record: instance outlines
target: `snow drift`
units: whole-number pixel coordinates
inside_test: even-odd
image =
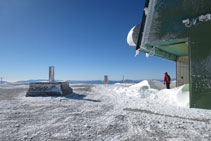
[[[102,91],[105,93],[109,94],[113,94],[117,96],[125,96],[131,98],[133,98],[132,97],[137,99],[141,102],[144,103],[159,103],[165,105],[169,105],[183,107],[189,107],[189,85],[185,85],[175,88],[169,89],[165,89],[165,87],[163,83],[155,80],[144,80],[139,83],[131,85],[127,84],[109,85],[103,85],[93,88],[97,91]]]

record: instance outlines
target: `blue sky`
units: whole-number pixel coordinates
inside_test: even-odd
[[[144,4],[144,0],[0,0],[0,61],[0,77],[4,77],[4,80],[11,81],[33,79],[48,79],[48,66],[55,66],[55,78],[62,80],[102,80],[105,74],[109,75],[109,79],[114,80],[121,80],[123,75],[128,79],[132,79],[136,80],[143,79],[162,79],[166,70],[174,79],[176,71],[176,63],[168,60],[157,57],[146,58],[142,52],[139,56],[135,57],[135,48],[131,47],[127,44],[127,34],[133,26],[140,23]]]

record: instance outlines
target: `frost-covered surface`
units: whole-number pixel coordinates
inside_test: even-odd
[[[63,94],[62,88],[61,85],[63,84],[59,83],[31,83],[29,89],[27,93],[27,96],[38,96],[49,95],[51,94],[55,96],[55,95],[59,96]],[[68,82],[67,85],[68,87]]]
[[[162,140],[211,140],[211,111],[199,109],[188,109],[189,98],[189,93],[185,90],[183,86],[169,90],[165,89],[162,83],[157,81],[143,81],[137,84],[121,84],[105,85],[101,84],[97,85],[85,85],[81,84],[75,85],[71,85],[74,90],[74,94],[66,97],[24,97],[29,86],[25,85],[13,86],[15,85],[0,85],[0,140],[58,140],[116,140]]]
[[[151,28],[151,27],[153,23],[153,19],[155,12],[155,5],[157,4],[157,0],[152,0],[149,2],[149,6],[146,11],[148,12],[145,12],[146,16],[146,20],[143,32],[143,35],[141,45],[140,47],[144,49],[145,49],[145,46],[147,42],[148,44],[150,37],[149,38],[150,34],[150,33],[152,29]]]

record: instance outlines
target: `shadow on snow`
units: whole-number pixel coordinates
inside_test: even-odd
[[[78,100],[82,100],[94,102],[102,102],[100,100],[96,100],[88,99],[85,98],[87,95],[75,93],[73,93],[71,94],[63,97],[65,97],[71,99]]]
[[[41,96],[43,95],[31,96],[25,96],[28,97],[51,97],[55,98],[62,97],[69,99],[78,100],[83,100],[93,102],[102,102],[100,100],[96,100],[88,99],[85,98],[87,95],[75,93],[71,93],[73,94],[64,95],[66,96],[51,95],[45,95]]]

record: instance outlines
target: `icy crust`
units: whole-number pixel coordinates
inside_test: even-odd
[[[145,48],[146,43],[149,43],[150,38],[151,38],[150,34],[152,31],[151,32],[153,23],[153,19],[155,12],[155,5],[157,4],[157,0],[150,0],[149,5],[147,12],[146,20],[145,25],[143,32],[143,35],[141,44],[141,48]]]
[[[211,136],[211,110],[195,109],[191,109],[186,106],[187,102],[188,90],[186,86],[182,86],[178,88],[173,88],[169,90],[165,89],[165,86],[160,81],[148,81],[146,80],[136,84],[122,84],[102,85],[104,84],[90,85],[85,84],[83,85],[71,85],[75,93],[66,97],[24,97],[27,90],[23,85],[22,91],[17,91],[18,89],[0,89],[0,113],[0,126],[4,128],[0,128],[0,140],[8,141],[13,140],[44,140],[48,141],[57,140],[61,141],[68,140],[98,140],[113,141],[132,140],[136,141],[137,140],[152,141],[156,140],[160,141],[173,140],[210,140]]]

